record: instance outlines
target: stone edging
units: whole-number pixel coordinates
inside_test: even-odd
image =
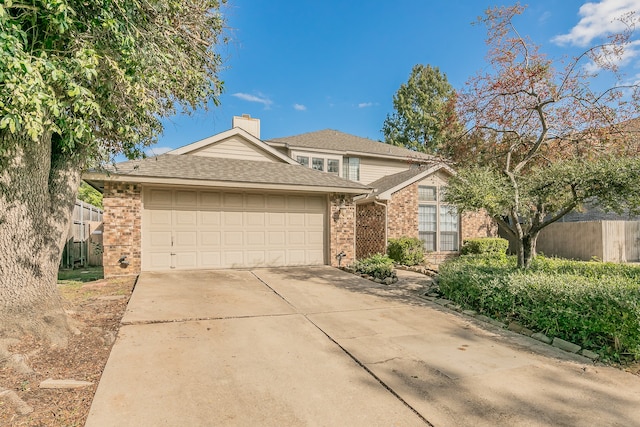
[[[508,325],[484,315],[479,314],[473,310],[464,310],[458,305],[451,301],[446,299],[423,295],[418,294],[419,298],[429,301],[451,310],[503,329],[505,328],[509,330],[534,339],[544,343],[568,352],[581,355],[591,360],[595,361],[599,358],[598,354],[587,349],[583,349],[578,345],[561,339],[557,337],[551,338],[541,333],[537,333],[523,326],[516,322],[512,322]]]

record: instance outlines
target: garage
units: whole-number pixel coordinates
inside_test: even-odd
[[[142,271],[154,271],[178,269],[246,268],[268,266],[322,265],[326,263],[327,196],[323,194],[288,194],[280,192],[259,192],[226,190],[144,187],[142,198]]]

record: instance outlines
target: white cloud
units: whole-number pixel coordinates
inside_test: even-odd
[[[363,102],[365,103],[360,103],[358,104],[358,108],[364,108],[371,107],[375,104],[371,102]]]
[[[273,103],[270,99],[261,94],[255,95],[248,94],[244,93],[235,93],[231,95],[243,100],[250,102],[254,102],[264,104],[265,108],[269,108]]]
[[[158,156],[166,153],[173,150],[173,148],[169,147],[152,147],[145,150],[145,154],[150,157],[154,156]]]
[[[293,105],[293,108],[298,111],[306,111],[306,109],[307,109],[305,105],[299,104],[298,105],[297,103]]]
[[[636,40],[629,43],[625,48],[621,56],[618,56],[611,51],[611,49],[603,49],[604,55],[600,56],[602,61],[608,61],[612,64],[614,64],[618,67],[624,67],[630,64],[632,60],[640,55],[640,40]],[[585,71],[592,73],[598,72],[601,68],[601,66],[592,61],[585,66]]]
[[[619,20],[624,14],[635,11],[640,11],[640,0],[602,0],[599,2],[588,2],[581,6],[578,13],[581,18],[577,25],[572,28],[568,34],[558,35],[551,40],[560,45],[573,45],[584,47],[588,46],[594,39],[624,30],[626,25]]]

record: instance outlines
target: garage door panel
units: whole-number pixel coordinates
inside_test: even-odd
[[[246,244],[248,247],[263,246],[265,245],[265,232],[263,231],[247,231],[246,234]]]
[[[174,243],[176,248],[185,247],[193,247],[197,246],[197,238],[198,234],[196,230],[191,231],[175,231],[175,239]]]
[[[242,226],[244,219],[243,212],[235,212],[222,212],[223,220],[223,225],[226,227]]]
[[[264,195],[250,194],[248,194],[246,200],[246,207],[252,209],[259,209],[263,210],[265,207],[265,199]]]
[[[210,190],[176,190],[146,188],[143,197],[143,270],[213,268],[240,268],[266,266],[308,265],[325,264],[326,197],[320,196],[248,193]]]
[[[224,193],[223,198],[224,203],[223,204],[223,208],[243,208],[244,198],[242,193]]]
[[[310,245],[316,246],[320,246],[324,243],[324,239],[323,232],[321,231],[309,231],[308,230],[306,238],[307,237],[306,243]]]
[[[175,205],[181,207],[193,207],[193,208],[197,207],[197,199],[198,199],[196,191],[178,190],[175,193]]]
[[[321,213],[316,214],[312,213],[307,213],[309,214],[305,214],[305,223],[307,227],[322,228],[324,224],[324,215]]]
[[[171,247],[172,243],[172,232],[169,230],[165,231],[153,231],[149,233],[149,237],[151,245],[155,248],[156,247]]]
[[[234,246],[239,247],[243,245],[243,232],[241,231],[226,231],[223,233],[224,237],[224,245],[230,246]]]
[[[304,245],[305,243],[305,231],[288,231],[287,234],[287,244],[290,245],[294,246],[299,245]]]
[[[287,265],[306,265],[306,251],[303,249],[290,249],[286,251],[287,253]]]
[[[221,194],[218,192],[209,192],[205,191],[200,193],[200,207],[205,209],[214,208],[220,208],[222,204],[221,199]]]
[[[245,267],[244,256],[244,251],[225,251],[223,255],[223,265],[229,267],[234,268]]]
[[[323,265],[324,263],[324,251],[322,250],[307,250],[306,253],[307,264],[310,265]]]
[[[327,202],[325,198],[321,197],[317,197],[309,196],[311,197],[307,197],[306,204],[306,208],[310,210],[324,210],[324,206],[325,207]]]
[[[190,269],[196,268],[197,264],[197,254],[196,250],[191,252],[177,252],[175,256],[175,268]]]
[[[158,253],[152,252],[146,254],[149,261],[149,270],[160,270],[169,269],[171,266],[171,256],[169,251],[165,252]]]
[[[303,213],[287,213],[287,225],[290,227],[297,227],[304,226],[305,224],[305,214]]]
[[[209,247],[214,246],[218,247],[221,243],[221,231],[199,231],[200,241],[200,245],[204,247]]]
[[[284,246],[286,242],[286,233],[283,229],[282,231],[269,231],[268,234],[268,245],[272,247],[275,246]]]
[[[271,195],[267,196],[267,209],[276,209],[285,210],[286,208],[286,197],[282,195]]]
[[[200,266],[203,268],[222,268],[221,257],[221,251],[200,251]]]
[[[173,222],[175,227],[189,227],[191,228],[197,225],[197,211],[174,211],[174,218]]]
[[[146,211],[145,220],[155,229],[166,226],[166,228],[170,228],[172,224],[172,210],[154,210],[152,211]]]
[[[265,251],[246,251],[246,264],[250,267],[257,267],[266,265],[266,256]]]
[[[173,202],[173,196],[171,190],[157,189],[151,189],[148,193],[145,201],[147,205],[154,206],[172,206]]]
[[[267,215],[267,225],[270,226],[285,226],[286,222],[286,214],[283,212],[268,212]]]
[[[220,226],[221,222],[221,213],[213,211],[201,211],[200,214],[200,225],[206,227],[216,227]]]
[[[283,266],[287,265],[286,260],[286,250],[271,250],[267,252],[267,257],[266,259],[269,266]]]
[[[256,227],[264,227],[265,223],[265,213],[263,212],[247,212],[245,213],[246,217],[246,225]]]
[[[305,210],[306,208],[306,204],[305,197],[303,196],[289,196],[288,199],[288,206],[287,206],[289,210]]]

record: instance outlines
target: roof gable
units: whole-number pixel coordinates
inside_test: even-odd
[[[266,142],[275,146],[284,146],[291,149],[296,148],[312,149],[316,150],[340,153],[344,155],[354,154],[352,155],[370,156],[386,158],[399,158],[413,160],[417,162],[432,161],[437,159],[433,156],[423,153],[357,136],[330,129],[324,130],[286,137],[272,139]]]
[[[297,164],[295,161],[239,127],[232,129],[184,146],[166,153],[172,155],[189,155],[205,157],[211,157],[231,159],[241,159],[257,161],[275,162],[293,164]]]
[[[444,172],[450,175],[455,175],[455,171],[450,167],[444,163],[440,162],[436,162],[425,166],[416,167],[391,175],[382,178],[368,185],[375,189],[366,199],[375,198],[381,200],[391,200],[392,194],[410,185],[438,172]]]

